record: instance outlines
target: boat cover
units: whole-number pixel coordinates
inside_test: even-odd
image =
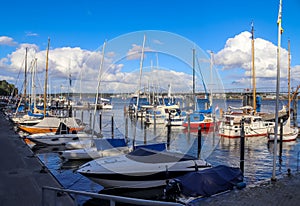
[[[136,149],[125,156],[130,159],[138,162],[149,163],[154,163],[152,164],[159,163],[166,163],[183,161],[196,160],[196,158],[195,157],[184,154],[171,152],[165,151],[159,151],[153,150],[146,148],[141,148],[143,147]]]
[[[124,138],[114,139],[116,138],[104,138],[102,139],[94,139],[94,142],[97,149],[99,151],[115,148],[119,147],[123,147],[127,146],[126,141]]]
[[[243,181],[243,175],[240,168],[236,168],[223,165],[212,167],[212,168],[199,171],[193,172],[188,173],[180,177],[176,178],[176,181],[179,181],[181,188],[181,192],[186,196],[192,197],[205,196],[210,196],[222,192],[229,190],[232,190],[234,186],[238,183]]]
[[[159,151],[163,151],[167,149],[166,146],[166,144],[164,143],[157,143],[155,144],[150,144],[146,145],[146,144],[141,145],[137,145],[133,148],[135,149],[142,148],[147,148],[153,150]]]

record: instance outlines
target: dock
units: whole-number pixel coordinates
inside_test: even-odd
[[[74,205],[74,201],[69,195],[65,194],[52,198],[57,193],[49,192],[43,194],[42,189],[45,186],[49,186],[58,188],[62,187],[55,178],[43,165],[31,150],[14,130],[13,125],[6,117],[2,111],[0,111],[0,158],[1,162],[0,173],[0,205],[10,206],[11,205],[33,206],[50,205],[61,205],[65,206]]]

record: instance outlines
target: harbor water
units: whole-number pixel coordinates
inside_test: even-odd
[[[95,116],[95,125],[94,129],[100,133],[100,113],[102,118],[101,121],[102,132],[103,136],[109,138],[113,136],[115,138],[121,138],[128,137],[128,144],[147,144],[157,142],[167,142],[167,127],[156,125],[156,127],[144,125],[143,121],[132,119],[124,114],[124,107],[128,106],[129,99],[116,98],[112,99],[113,109],[108,111],[97,110],[94,116],[94,110],[79,110],[74,112],[76,118],[81,119],[93,128],[93,125],[88,122]],[[57,153],[65,148],[61,147],[45,147],[36,149],[35,152],[40,159],[61,184],[64,188],[92,192],[98,192],[104,188],[76,172],[77,168],[87,161],[70,161],[62,160]],[[272,175],[274,152],[274,142],[268,142],[267,137],[253,137],[245,139],[244,179],[247,185],[254,184],[267,179],[270,179]],[[202,132],[202,144],[200,158],[205,159],[214,166],[221,165],[226,165],[236,167],[240,167],[240,139],[225,138],[218,136],[218,132],[213,130],[209,132]],[[278,142],[276,169],[276,175],[279,176],[286,174],[289,168],[292,173],[298,171],[299,166],[300,141],[298,137],[297,141],[283,142],[282,147],[282,153],[280,153]],[[170,138],[170,150],[179,151],[194,156],[198,156],[198,131],[193,131],[189,132],[182,127],[172,127]],[[275,100],[262,100],[262,112],[275,112]],[[227,100],[227,105],[238,107],[243,105],[241,100]],[[85,197],[77,197],[78,205],[84,205],[89,198]],[[288,102],[280,101],[280,108]],[[300,117],[296,120],[300,125]],[[299,115],[299,105],[297,112]]]

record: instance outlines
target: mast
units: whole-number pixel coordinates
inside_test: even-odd
[[[255,64],[254,47],[254,25],[252,21],[252,27],[251,31],[252,35],[252,78],[253,94],[253,105],[254,115],[256,112],[256,79],[255,68]]]
[[[95,127],[96,117],[95,119],[96,115],[96,112],[98,103],[99,93],[100,88],[101,76],[104,60],[104,55],[106,44],[106,42],[104,42],[102,50],[102,56],[99,70],[98,77],[98,83],[96,95],[95,104],[93,118],[94,118],[92,132],[92,137],[94,134]],[[102,132],[101,130],[100,133]]]
[[[46,73],[45,78],[44,93],[44,117],[46,117],[46,113],[47,101],[47,88],[48,72],[48,60],[49,50],[50,42],[50,38],[48,38],[48,43],[46,57]]]
[[[212,99],[213,101],[212,92],[213,82],[212,78],[213,80],[212,76],[213,62],[213,53],[211,50],[210,52],[211,57],[210,62],[210,81],[211,85],[210,92],[210,100],[209,104],[211,105],[209,105],[211,108],[212,104]]]
[[[32,72],[32,98],[33,108],[36,108],[36,95],[35,86],[35,82],[34,82],[37,69],[37,58],[34,59],[34,60]]]
[[[290,117],[290,106],[291,102],[290,89],[290,68],[291,70],[290,66],[291,62],[290,45],[290,40],[288,40],[288,114]],[[288,118],[288,121],[290,121],[290,118]]]
[[[24,82],[24,95],[25,107],[25,111],[27,108],[27,100],[26,95],[27,97],[27,90],[26,92],[27,86],[27,55],[28,49],[26,46],[25,51],[26,51],[25,54],[25,67]]]
[[[282,0],[280,0],[279,7],[278,18],[277,22],[278,30],[278,38],[277,57],[277,73],[276,92],[276,96],[275,115],[275,119],[274,138],[274,143],[273,162],[273,167],[272,176],[271,180],[275,181],[276,179],[276,165],[277,147],[278,128],[278,116],[279,98],[280,80],[280,55],[281,39],[282,29],[281,25],[282,11]]]
[[[195,50],[194,47],[192,51],[193,53],[192,65],[193,73],[193,89],[194,105],[194,111],[198,110],[197,109],[197,99],[195,93]]]
[[[144,50],[146,38],[146,35],[144,35],[143,43],[142,48],[142,50],[140,62],[140,70],[139,83],[138,94],[137,101],[136,105],[138,109],[140,94],[141,84],[142,72],[143,64],[144,54]],[[136,117],[137,115],[137,110],[135,111],[136,113]]]

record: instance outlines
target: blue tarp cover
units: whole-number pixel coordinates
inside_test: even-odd
[[[224,165],[220,165],[212,168],[188,173],[180,177],[176,178],[176,181],[179,181],[181,185],[181,192],[185,195],[191,197],[206,196],[210,196],[222,192],[233,189],[236,184],[243,181],[243,175],[240,168],[229,167]]]
[[[102,150],[110,149],[112,148],[123,147],[127,146],[126,141],[124,138],[117,139],[113,138],[104,138],[102,139],[94,139],[95,147],[96,145],[97,150],[101,151]]]

